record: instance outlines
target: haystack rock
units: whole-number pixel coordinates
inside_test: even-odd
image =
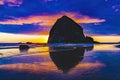
[[[120,48],[120,45],[116,45],[117,48]]]
[[[90,37],[85,37],[85,35],[84,35],[82,27],[74,21],[68,17],[66,16],[64,16],[62,17],[56,21],[56,22],[53,26],[50,32],[48,40],[48,43],[90,43],[88,42],[93,43],[93,39]]]

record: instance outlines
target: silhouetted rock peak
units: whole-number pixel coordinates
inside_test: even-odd
[[[74,23],[74,26],[77,25],[76,27],[78,27],[82,29],[82,27],[78,25],[75,21],[68,17],[68,16],[65,15],[63,16],[62,17],[58,19],[56,23],[58,23],[65,22],[63,23],[67,25],[72,24],[73,25]],[[67,23],[68,21],[69,23],[70,24]],[[64,25],[63,27],[65,27]],[[72,25],[71,27],[73,27]]]
[[[72,20],[70,18],[65,15],[60,18],[62,20]]]
[[[64,15],[65,16],[63,16],[56,21],[56,22],[53,26],[50,32],[49,36],[48,43],[81,43],[90,42],[88,41],[89,39],[92,40],[90,38],[88,39],[88,37],[86,38],[83,32],[83,31],[82,27],[73,20],[70,18]]]
[[[69,16],[68,18],[66,15],[62,16],[62,18],[70,19],[69,18]]]

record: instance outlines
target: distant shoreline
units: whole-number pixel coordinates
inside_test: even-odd
[[[96,44],[120,44],[120,43],[114,42],[104,42],[100,43],[93,43]]]
[[[98,44],[99,45],[99,44],[116,44],[119,45],[120,43],[112,42],[112,43],[109,42],[104,42],[104,43],[51,43],[51,44],[48,44],[48,43],[31,43],[31,44],[27,44],[27,43],[0,43],[0,49],[15,49],[15,48],[19,48],[19,45],[21,45],[21,44],[30,45],[31,46],[31,48],[34,48],[32,46],[34,46],[34,47],[47,47],[47,46],[53,46],[53,47],[63,47],[63,46],[68,46],[69,47],[69,46],[72,47],[72,46],[87,46],[87,44],[90,45]],[[14,44],[17,44],[17,46],[15,45]],[[6,44],[4,45],[4,44]],[[9,45],[9,44],[11,44]],[[2,45],[1,44],[2,44]],[[8,45],[7,44],[8,44]],[[13,45],[12,44],[13,44]],[[32,45],[32,46],[31,45]]]

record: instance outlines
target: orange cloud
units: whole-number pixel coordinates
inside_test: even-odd
[[[30,72],[28,71],[35,73],[48,72],[53,72],[54,70],[54,73],[57,69],[53,63],[51,62],[44,62],[44,65],[39,62],[40,63],[20,63],[14,64],[2,65],[1,64],[0,69],[12,70],[23,71],[27,71]],[[49,66],[50,67],[45,67],[45,65]]]
[[[97,62],[87,62],[81,63],[76,66],[76,69],[74,69],[68,74],[72,74],[70,75],[75,74],[79,72],[79,75],[82,75],[83,73],[90,72],[92,70],[96,71],[95,70],[97,71],[102,68],[105,67],[106,67],[106,65],[100,62],[96,61]]]
[[[50,72],[58,72],[57,69],[57,68],[53,62],[49,61],[50,62],[45,62],[31,63],[20,63],[14,64],[0,65],[0,69],[11,70],[22,71],[26,71],[30,72],[28,71],[35,73]],[[96,63],[82,63],[76,66],[77,69],[75,69],[71,71],[70,70],[70,74],[74,74],[75,72],[79,71],[83,73],[87,71],[93,70],[94,69],[98,69],[106,66],[105,65],[105,64],[98,62],[94,62]]]
[[[68,12],[62,12],[58,14],[44,15],[35,15],[26,17],[22,17],[18,18],[10,19],[2,21],[0,21],[0,24],[4,24],[17,25],[30,24],[34,24],[42,26],[52,26],[58,18],[59,18],[64,15],[66,15],[73,19],[74,20],[78,23],[94,23],[105,22],[105,19],[100,19],[92,18],[88,16],[76,13]]]
[[[20,6],[22,4],[22,0],[0,0],[0,5],[3,5],[7,3],[9,7],[10,6]]]

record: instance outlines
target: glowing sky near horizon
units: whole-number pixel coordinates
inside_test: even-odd
[[[0,33],[0,39],[1,37],[0,41],[3,42],[9,42],[7,43],[11,42],[13,43],[16,42],[29,42],[42,43],[47,43],[48,37],[48,35],[30,35],[20,34],[16,34],[4,33]],[[93,37],[95,41],[104,42],[119,42],[120,41],[120,37],[118,36],[91,36]]]
[[[119,42],[120,40],[120,21],[120,1],[118,0],[74,0],[69,1],[67,0],[0,0],[0,38],[1,36],[0,42],[29,42],[27,41],[34,42],[47,42],[47,38],[50,30],[55,21],[62,16],[65,15],[69,16],[71,18],[83,27],[85,34],[91,36],[96,40],[102,42]]]

